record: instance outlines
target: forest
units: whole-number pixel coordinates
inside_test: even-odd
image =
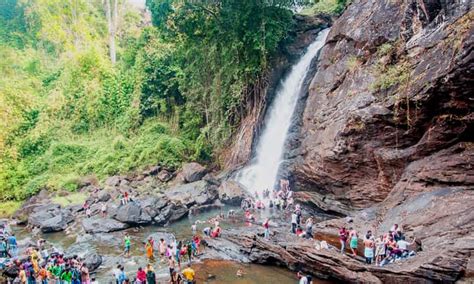
[[[224,149],[246,110],[247,102],[266,75],[272,58],[290,41],[295,1],[287,0],[266,1],[262,0],[245,1],[237,0],[203,1],[146,0],[146,9],[138,9],[125,0],[5,0],[0,3],[0,107],[0,200],[14,204],[44,189],[74,191],[86,179],[101,180],[108,176],[140,169],[148,165],[159,164],[169,167],[179,167],[183,161],[197,161],[219,166],[219,153]],[[339,13],[347,2],[340,0],[321,0],[308,6],[307,13]]]

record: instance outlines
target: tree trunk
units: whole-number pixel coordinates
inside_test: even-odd
[[[111,2],[109,1],[117,1],[115,0],[105,0],[106,16],[108,25],[109,39],[109,51],[110,57],[112,64],[115,64],[116,60],[115,36],[115,27],[114,23],[115,19],[114,19],[112,19],[112,11]],[[114,18],[115,18],[116,14],[116,12],[114,12]]]

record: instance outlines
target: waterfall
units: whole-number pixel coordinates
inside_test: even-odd
[[[305,52],[295,65],[293,65],[289,74],[281,81],[274,100],[266,113],[264,129],[258,141],[256,152],[256,156],[252,163],[241,170],[236,177],[239,182],[244,185],[250,193],[260,192],[265,189],[273,189],[277,177],[280,164],[283,158],[285,144],[288,131],[292,122],[293,114],[303,87],[306,75],[309,70],[312,61],[324,44],[330,29],[325,29],[319,33],[315,41],[308,46]]]

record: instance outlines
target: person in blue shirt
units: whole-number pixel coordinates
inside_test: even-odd
[[[17,253],[17,241],[15,235],[12,233],[8,238],[8,248],[9,252],[12,257],[16,257]]]

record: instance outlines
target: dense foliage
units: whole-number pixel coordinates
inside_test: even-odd
[[[242,1],[238,0],[198,1],[148,0],[147,5],[152,13],[153,26],[148,25],[142,11],[128,7],[124,1],[119,1],[119,26],[116,32],[117,52],[117,64],[112,64],[109,58],[108,30],[103,1],[97,0],[4,0],[0,4],[0,105],[2,116],[0,122],[0,200],[16,199],[21,200],[43,188],[75,190],[84,177],[98,179],[158,163],[169,166],[178,166],[185,160],[212,161],[213,156],[225,143],[240,120],[247,99],[252,93],[253,83],[267,70],[269,59],[285,41],[292,23],[290,6],[294,1]]]

